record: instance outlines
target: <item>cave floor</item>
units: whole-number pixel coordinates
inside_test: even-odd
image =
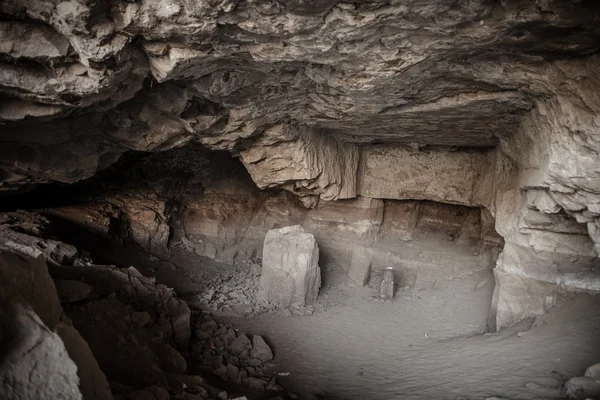
[[[375,298],[381,270],[372,271],[371,287],[351,287],[347,285],[346,270],[335,266],[325,266],[317,310],[313,315],[288,317],[277,314],[264,314],[252,319],[233,312],[214,312],[215,320],[233,324],[241,331],[263,335],[275,350],[275,361],[279,384],[309,399],[483,399],[490,397],[517,399],[545,399],[560,398],[560,386],[570,377],[582,374],[588,366],[600,360],[600,298],[586,295],[575,295],[567,299],[545,316],[527,321],[499,333],[487,333],[489,310],[494,284],[492,269],[484,269],[457,279],[443,279],[430,289],[399,289],[394,300],[385,302]],[[430,238],[422,242],[414,241],[412,247],[437,245],[440,252],[467,254],[467,247]],[[227,266],[209,262],[207,270],[216,271]],[[456,270],[463,271],[464,265],[457,265]],[[473,253],[473,263],[478,261],[477,255]],[[184,268],[192,277],[194,272]]]
[[[497,333],[485,333],[493,286],[493,275],[490,268],[458,279],[443,280],[443,284],[427,289],[398,290],[393,301],[383,302],[373,297],[377,294],[377,287],[348,287],[345,269],[324,266],[318,311],[308,316],[287,316],[267,313],[251,319],[233,312],[214,313],[215,320],[222,323],[230,323],[246,333],[263,335],[273,348],[278,376],[278,383],[307,399],[484,399],[490,397],[514,399],[560,399],[560,387],[569,377],[582,375],[586,368],[600,359],[600,296],[571,295],[545,315]],[[145,253],[124,249],[95,237],[93,243],[97,254],[104,252],[113,262],[123,266],[134,265],[147,275],[156,276],[158,281],[174,288],[184,299],[202,290],[200,271],[218,273],[233,267],[205,259],[174,254],[169,260],[160,260]],[[439,242],[437,248],[443,251],[457,244]],[[373,283],[382,271],[374,271]],[[466,254],[465,248],[459,248],[460,254]],[[431,246],[431,242],[424,241],[421,245]],[[418,239],[411,246],[420,246]]]
[[[339,306],[311,316],[284,317],[267,314],[251,320],[238,316],[222,315],[217,319],[233,324],[241,330],[262,335],[269,340],[275,350],[277,371],[290,374],[277,380],[282,385],[309,398],[342,399],[482,399],[493,397],[516,399],[545,399],[560,398],[559,386],[569,377],[582,374],[588,366],[600,360],[600,299],[583,295],[566,300],[546,315],[494,334],[467,334],[480,327],[482,311],[477,302],[484,293],[457,293],[450,291],[430,290],[400,294],[394,302],[384,303],[370,300],[371,291],[365,288],[347,296]]]

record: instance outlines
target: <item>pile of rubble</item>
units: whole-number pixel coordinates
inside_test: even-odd
[[[203,290],[192,299],[190,300],[195,305],[203,309],[209,309],[215,311],[229,311],[233,310],[241,314],[252,315],[264,312],[262,306],[257,303],[257,293],[259,288],[260,272],[260,260],[256,261],[240,264],[221,272],[204,272],[202,275],[202,282]]]
[[[256,389],[276,392],[284,389],[275,383],[273,353],[270,347],[260,335],[254,335],[251,340],[245,333],[239,332],[229,324],[220,324],[214,321],[209,312],[202,312],[193,320],[194,327],[190,349],[191,357],[200,362],[200,368],[204,371],[210,373],[224,381],[247,385]]]
[[[319,310],[319,304],[304,306],[294,306],[282,308],[277,304],[266,299],[260,299],[258,295],[260,289],[261,259],[255,259],[250,261],[243,261],[233,267],[218,272],[212,271],[203,273],[201,278],[203,289],[196,295],[186,299],[190,305],[205,310],[220,312],[230,312],[242,315],[248,318],[253,318],[266,313],[277,313],[284,316],[301,315],[310,315]]]
[[[25,398],[22,394],[50,393],[52,398],[78,399],[85,398],[127,400],[186,400],[229,399],[227,392],[207,383],[200,375],[188,374],[187,356],[190,349],[205,371],[220,375],[223,379],[245,384],[257,389],[276,392],[282,390],[269,375],[273,357],[272,351],[260,336],[254,336],[251,342],[246,335],[237,334],[232,327],[215,324],[209,314],[199,313],[194,320],[194,334],[192,339],[192,313],[187,304],[176,296],[173,290],[143,275],[137,269],[94,264],[87,254],[51,236],[52,224],[40,214],[13,213],[0,217],[0,297],[11,311],[0,315],[0,323],[17,336],[7,336],[7,340],[14,340],[18,347],[7,354],[0,350],[0,393],[7,393],[10,398]],[[30,380],[31,370],[40,379]],[[38,342],[44,344],[31,349],[27,347]]]

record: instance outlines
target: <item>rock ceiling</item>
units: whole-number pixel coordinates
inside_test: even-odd
[[[127,150],[156,151],[177,147],[194,140],[212,148],[237,152],[250,150],[267,129],[282,123],[310,126],[312,130],[345,142],[480,147],[496,146],[498,138],[512,135],[524,114],[533,108],[536,99],[550,97],[561,90],[561,81],[574,78],[562,64],[575,57],[589,56],[600,50],[600,8],[595,1],[415,0],[356,2],[320,1],[148,0],[4,0],[0,5],[0,179],[7,190],[42,182],[57,181],[71,182],[86,178],[117,160]]]

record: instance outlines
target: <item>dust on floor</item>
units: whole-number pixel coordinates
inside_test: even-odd
[[[389,304],[370,300],[368,289],[349,289],[344,303],[323,313],[285,318],[275,315],[265,315],[253,320],[232,316],[221,316],[222,320],[235,324],[238,328],[261,335],[269,340],[275,351],[277,372],[290,374],[279,379],[282,385],[309,398],[340,399],[483,399],[490,397],[517,399],[547,399],[560,398],[559,386],[569,377],[582,374],[588,366],[600,360],[600,298],[583,295],[564,301],[547,315],[495,334],[475,334],[483,325],[481,303],[484,294],[434,290],[402,294]]]

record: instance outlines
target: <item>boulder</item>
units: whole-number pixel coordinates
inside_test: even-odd
[[[262,336],[256,335],[253,337],[252,344],[253,346],[250,355],[253,358],[261,360],[263,362],[267,362],[273,359],[273,355],[272,351],[270,347],[264,340]]]
[[[277,229],[273,229],[267,232],[264,243],[263,254],[263,265],[260,283],[259,298],[281,307],[298,306],[304,306],[310,304],[316,300],[321,283],[321,272],[318,265],[319,257],[319,250],[315,239],[313,235],[304,231],[301,226],[297,225]]]
[[[83,398],[80,390],[76,364],[71,360],[61,338],[47,327],[33,309],[17,304],[7,306],[8,312],[0,311],[0,326],[2,326],[2,339],[5,344],[0,351],[0,400],[19,400],[54,399],[79,400]]]
[[[155,347],[154,351],[157,357],[157,361],[160,368],[166,371],[176,373],[184,373],[187,368],[187,364],[185,358],[176,350],[168,344],[161,344]]]
[[[585,373],[585,377],[587,377],[591,378],[595,380],[600,380],[600,363],[598,363],[591,366],[587,369]]]
[[[46,354],[40,355],[44,360],[32,361],[38,363],[34,370],[29,371],[32,375],[23,379],[29,382],[26,391],[18,394],[10,387],[0,388],[0,399],[9,398],[13,399],[38,398],[80,398],[97,400],[112,399],[108,382],[88,344],[74,327],[70,319],[64,314],[55,285],[51,278],[42,252],[28,245],[23,245],[9,241],[0,244],[0,303],[9,305],[13,302],[20,304],[18,312],[12,314],[13,317],[0,323],[3,336],[14,334],[19,338],[14,348],[18,348],[20,342],[25,346],[29,346],[38,339],[51,344],[52,349],[46,349]],[[76,395],[67,387],[57,388],[58,382],[46,382],[46,379],[62,379],[70,384],[73,380],[67,375],[67,370],[74,361],[75,374]],[[4,378],[11,379],[15,383],[22,378],[17,376],[21,367],[15,366],[11,376],[0,377],[0,383]],[[36,352],[29,353],[19,363],[27,363],[40,349],[36,346]],[[6,355],[0,351],[0,360],[7,362]],[[3,341],[9,342],[11,337],[2,337]],[[42,385],[42,381],[47,383],[47,388]],[[67,353],[63,358],[63,348]],[[10,330],[21,326],[17,331]],[[42,350],[46,344],[39,346]]]
[[[600,397],[600,381],[597,381],[589,377],[574,377],[565,383],[565,392],[567,399],[582,400],[590,398],[596,398]]]

